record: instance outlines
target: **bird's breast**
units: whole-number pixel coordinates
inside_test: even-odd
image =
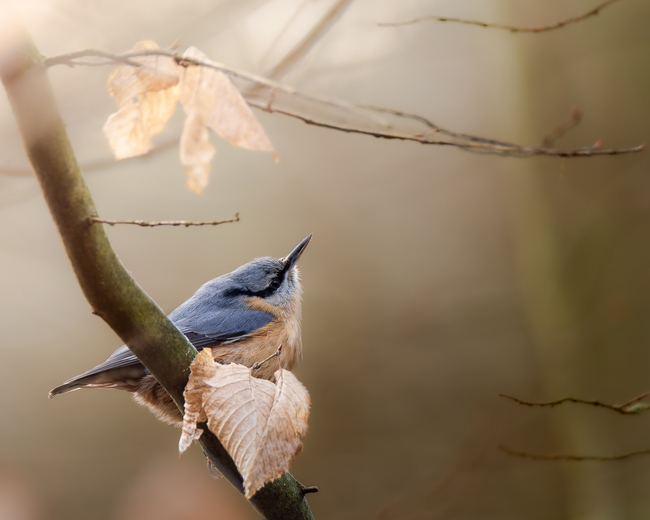
[[[301,323],[301,310],[300,301],[294,301],[288,309],[279,308],[271,305],[259,298],[255,297],[246,299],[250,309],[270,313],[274,318],[272,322],[255,332],[236,342],[221,346],[213,349],[216,361],[242,364],[249,367],[273,355],[281,346],[280,363],[283,369],[292,370],[302,356]],[[272,379],[275,372],[279,367],[277,359],[270,359],[254,372],[254,376],[266,379]]]

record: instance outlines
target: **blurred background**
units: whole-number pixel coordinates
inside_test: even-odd
[[[501,392],[532,400],[549,400],[567,395],[618,403],[650,389],[650,157],[648,153],[579,159],[499,157],[336,132],[256,111],[281,160],[235,148],[213,136],[218,150],[208,188],[201,197],[187,191],[177,148],[86,172],[100,215],[108,219],[215,220],[241,213],[241,222],[212,228],[106,227],[115,250],[139,283],[168,313],[190,296],[199,285],[260,255],[283,256],[309,232],[315,237],[300,262],[304,288],[304,360],[295,372],[311,393],[313,405],[305,447],[291,471],[303,483],[321,488],[308,499],[317,519],[644,519],[650,517],[650,457],[636,457],[616,462],[548,462],[509,457],[498,446],[529,452],[608,456],[650,448],[650,413],[632,417],[575,405],[533,410],[498,397]],[[227,482],[211,477],[198,447],[178,460],[178,431],[155,420],[126,393],[106,390],[81,391],[50,402],[48,390],[102,361],[121,343],[84,300],[46,207],[26,161],[5,95],[0,100],[0,310],[2,329],[0,376],[0,520],[250,519],[258,516]],[[577,106],[584,110],[583,122],[557,143],[561,147],[586,146],[602,138],[606,147],[627,147],[650,141],[650,4],[641,0],[622,0],[583,22],[543,34],[518,34],[464,25],[430,22],[401,27],[377,26],[429,14],[524,26],[544,25],[590,10],[596,0],[385,1],[355,0],[281,80],[304,92],[420,114],[449,129],[525,144],[536,144]],[[41,52],[47,57],[88,47],[122,53],[142,39],[196,46],[213,59],[261,75],[281,61],[335,4],[332,0],[22,0],[18,7]],[[81,165],[112,157],[101,128],[115,106],[105,88],[109,67],[55,67],[49,74]],[[183,117],[179,109],[158,143],[179,135]]]

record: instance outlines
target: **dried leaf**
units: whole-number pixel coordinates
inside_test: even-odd
[[[234,145],[248,150],[261,151],[269,151],[278,159],[270,141],[241,94],[225,73],[211,68],[189,65],[184,71],[182,79],[180,99],[187,116],[181,139],[181,161],[188,176],[188,187],[199,194],[207,184],[211,161],[215,151],[214,147],[210,144],[207,128],[211,128],[222,138]],[[210,64],[208,57],[196,48],[190,47],[184,52],[183,57]]]
[[[246,498],[251,498],[265,483],[281,476],[302,449],[301,437],[306,433],[310,401],[307,391],[291,372],[281,369],[275,373],[276,384],[252,376],[250,369],[242,365],[233,364],[223,365],[215,362],[210,349],[204,349],[192,362],[190,379],[185,390],[185,414],[179,448],[181,454],[202,432],[195,427],[198,422],[207,420],[209,428],[219,439],[233,459],[242,476]]]
[[[103,129],[117,160],[147,154],[153,147],[152,136],[161,131],[173,114],[176,103],[180,99],[187,115],[180,141],[180,158],[187,176],[187,185],[191,191],[200,194],[208,184],[210,165],[216,151],[209,141],[209,128],[234,145],[249,150],[268,151],[277,157],[269,140],[243,97],[227,75],[216,69],[186,63],[183,68],[170,56],[144,56],[130,58],[138,67],[125,63],[116,63],[108,81],[108,92],[117,99],[118,111],[109,117]],[[189,48],[182,57],[210,64],[208,57],[195,48]],[[136,45],[132,51],[158,50],[157,43],[144,40]]]
[[[190,191],[200,195],[208,183],[211,161],[217,150],[210,144],[208,127],[204,123],[203,115],[199,109],[187,114],[180,140],[180,159],[187,177],[187,185]]]
[[[162,130],[174,111],[180,92],[178,85],[182,68],[171,58],[162,56],[145,56],[131,59],[140,64],[139,68],[121,63],[115,65],[108,81],[108,93],[116,98],[118,111],[109,117],[103,129],[116,160],[145,154],[153,148],[151,137]],[[134,51],[158,49],[156,42],[144,41],[134,46]]]

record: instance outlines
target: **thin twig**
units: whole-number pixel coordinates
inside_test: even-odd
[[[263,364],[272,359],[276,357],[280,358],[279,357],[281,353],[282,343],[275,352],[266,358],[260,361],[253,364],[250,369],[251,371],[256,370],[262,366]]]
[[[80,51],[46,59],[43,65],[48,66],[63,64],[83,65],[88,63],[79,59],[86,57],[100,57],[106,59],[113,57],[115,61],[121,62],[147,56],[166,56],[175,60],[180,66],[201,66],[219,70],[232,76],[268,89],[269,94],[277,98],[279,94],[285,94],[290,101],[294,98],[311,103],[312,108],[327,109],[326,115],[331,118],[332,122],[319,120],[303,115],[304,108],[296,110],[272,107],[269,99],[260,100],[258,95],[255,100],[246,98],[250,105],[270,113],[277,113],[298,119],[308,124],[349,133],[356,133],[380,138],[412,141],[430,145],[451,146],[474,152],[517,157],[527,157],[535,155],[544,155],[562,157],[584,157],[600,155],[615,155],[639,152],[645,148],[644,144],[632,147],[615,149],[601,149],[600,143],[580,148],[563,150],[541,145],[527,146],[485,138],[448,130],[438,126],[424,117],[395,110],[368,105],[357,105],[343,101],[304,94],[291,87],[210,60],[204,61],[186,58],[179,54],[168,50],[157,49],[132,52],[116,55],[92,50]],[[428,132],[411,134],[392,130],[392,126],[383,119],[378,121],[378,115],[390,115],[395,117],[403,124],[407,121],[419,123],[427,128]],[[348,117],[353,116],[361,118],[362,126],[340,124],[333,119],[341,120],[341,113]]]
[[[561,461],[616,461],[644,455],[650,455],[650,449],[634,451],[612,456],[584,456],[557,454],[551,454],[547,455],[543,454],[537,454],[512,450],[500,444],[498,448],[508,454],[507,455],[536,460]]]
[[[308,95],[299,92],[291,86],[278,83],[256,74],[251,73],[211,60],[206,61],[185,57],[181,53],[163,49],[152,49],[128,52],[121,54],[112,54],[91,49],[86,49],[48,58],[43,61],[43,66],[48,67],[59,65],[67,65],[71,66],[82,65],[99,65],[95,62],[77,61],[81,58],[100,56],[113,61],[123,63],[127,60],[131,60],[138,57],[163,56],[171,58],[183,67],[192,66],[201,66],[221,71],[226,74],[298,97],[323,104],[354,111],[355,105],[343,101]],[[140,67],[140,63],[130,61],[128,64]],[[107,65],[112,62],[100,62],[100,65]]]
[[[622,404],[614,405],[595,400],[587,400],[570,397],[561,398],[553,401],[541,402],[525,401],[509,395],[503,394],[499,394],[499,396],[509,399],[521,405],[535,407],[554,407],[567,402],[581,404],[608,409],[624,415],[633,415],[641,413],[649,409],[650,404],[639,402],[650,395],[650,392],[646,392],[637,396]]]
[[[154,222],[139,220],[107,220],[96,217],[90,217],[89,220],[93,223],[98,223],[107,224],[113,226],[117,224],[124,224],[137,225],[143,227],[172,226],[182,226],[186,227],[195,226],[214,226],[227,223],[237,222],[240,220],[238,212],[234,217],[228,219],[217,221],[188,221],[184,220],[174,221],[152,221]]]
[[[485,140],[479,141],[459,142],[432,139],[425,135],[409,135],[386,132],[365,130],[357,127],[350,127],[318,121],[289,111],[272,108],[259,104],[248,102],[251,106],[270,113],[277,113],[300,120],[309,125],[341,131],[347,133],[354,133],[392,140],[414,141],[422,144],[457,147],[469,151],[480,153],[492,154],[516,157],[529,157],[535,155],[543,155],[570,158],[575,157],[587,157],[601,155],[616,155],[641,152],[645,149],[645,144],[638,145],[630,148],[606,149],[600,149],[592,145],[584,148],[563,150],[538,146],[524,146],[508,143],[503,143],[492,145]]]
[[[43,64],[47,67],[59,64],[63,64],[72,67],[77,65],[94,66],[101,66],[115,62],[119,62],[134,66],[139,67],[141,64],[130,59],[130,56],[124,55],[117,55],[100,50],[90,49],[85,49],[87,50],[77,51],[46,59]],[[81,63],[74,61],[77,59],[83,57],[89,57],[102,58],[106,59],[106,62],[92,62]]]
[[[569,117],[564,121],[547,133],[543,139],[541,144],[545,147],[551,147],[555,141],[565,134],[569,130],[579,124],[582,118],[583,111],[578,107],[574,107]]]
[[[459,23],[473,25],[488,28],[492,28],[504,30],[515,33],[537,33],[550,31],[581,21],[598,14],[601,10],[618,1],[619,0],[607,0],[591,10],[583,14],[565,19],[549,25],[543,26],[521,27],[498,24],[493,24],[480,21],[455,18],[434,16],[425,16],[403,22],[389,23],[378,23],[377,25],[383,27],[392,27],[408,25],[429,20],[434,21]]]

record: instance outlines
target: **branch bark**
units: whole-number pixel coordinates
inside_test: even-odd
[[[25,29],[16,20],[14,27],[18,38],[0,58],[0,78],[4,85],[20,130],[25,148],[82,290],[94,313],[102,317],[172,396],[179,408],[183,408],[183,391],[188,379],[190,364],[197,352],[185,337],[168,319],[162,310],[138,285],[122,265],[112,249],[102,226],[92,224],[92,219],[98,217],[90,192],[85,183],[70,143],[49,82],[43,60]],[[268,520],[303,520],[312,518],[302,486],[287,472],[280,478],[268,484],[251,499],[253,506]],[[203,450],[212,463],[241,492],[241,478],[232,460],[214,435],[207,431],[202,436]]]

